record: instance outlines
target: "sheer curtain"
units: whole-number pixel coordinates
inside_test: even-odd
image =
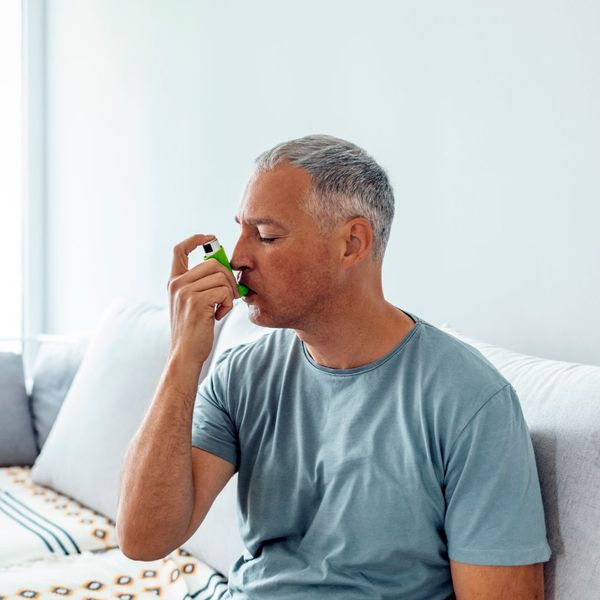
[[[23,295],[22,206],[22,37],[21,21],[22,17],[20,0],[0,0],[0,7],[0,351],[22,352]]]

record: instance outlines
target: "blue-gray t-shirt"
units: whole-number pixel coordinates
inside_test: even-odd
[[[276,329],[256,340],[221,353],[211,374],[199,386],[193,415],[192,444],[231,462],[238,470],[238,517],[246,550],[230,568],[227,598],[260,600],[363,599],[442,600],[454,597],[449,560],[486,565],[517,565],[548,561],[550,556],[536,464],[529,432],[514,388],[480,352],[405,310],[417,323],[392,350],[372,363],[352,369],[334,369],[318,365],[292,329]]]

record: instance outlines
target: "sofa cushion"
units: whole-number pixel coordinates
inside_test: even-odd
[[[79,336],[67,337],[43,341],[39,347],[33,369],[33,384],[30,397],[30,404],[38,451],[42,448],[46,440],[74,378],[90,340],[91,332],[82,332]]]
[[[600,367],[546,359],[517,353],[465,335],[444,323],[440,328],[480,351],[511,383],[517,392],[533,442],[544,504],[548,538],[553,557],[545,564],[545,597],[549,599],[570,597],[582,600],[596,598],[600,589],[600,552],[598,542],[600,535]]]
[[[0,352],[0,466],[25,465],[31,465],[36,458],[37,450],[26,388],[22,355],[11,352]]]

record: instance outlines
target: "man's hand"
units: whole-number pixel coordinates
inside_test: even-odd
[[[452,579],[457,600],[543,600],[544,594],[543,563],[514,566],[493,566],[463,563],[450,560]]]
[[[196,247],[214,239],[214,235],[197,234],[186,239],[174,247],[171,275],[168,283],[171,327],[171,354],[177,352],[184,355],[190,362],[202,365],[210,353],[214,340],[214,321],[223,318],[233,307],[233,300],[240,297],[237,287],[237,282],[233,274],[216,260],[205,261],[188,270],[188,256]]]

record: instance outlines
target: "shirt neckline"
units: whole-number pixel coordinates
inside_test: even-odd
[[[401,351],[414,336],[416,332],[424,322],[421,318],[399,307],[396,307],[413,319],[414,325],[399,343],[390,350],[389,352],[370,363],[349,369],[340,369],[328,367],[318,364],[311,356],[306,348],[303,340],[299,340],[301,344],[302,351],[305,359],[311,366],[319,371],[333,375],[348,376],[363,373],[377,368]]]

